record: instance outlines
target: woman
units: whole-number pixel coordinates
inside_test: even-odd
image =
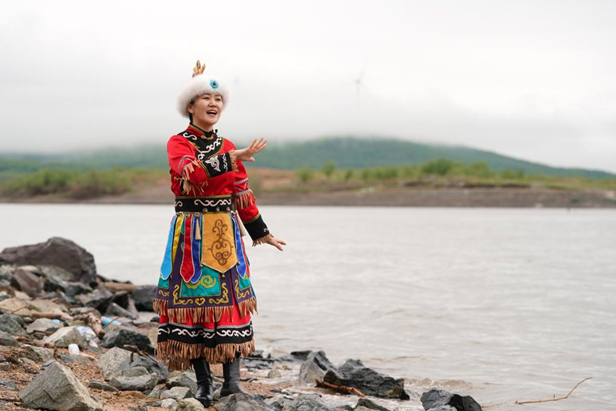
[[[221,396],[243,391],[239,378],[240,359],[255,351],[250,315],[256,312],[256,299],[250,280],[249,264],[242,238],[246,230],[251,237],[254,245],[267,243],[281,250],[286,243],[270,233],[259,212],[252,192],[249,188],[243,161],[255,162],[254,155],[266,147],[265,139],[254,140],[249,147],[238,150],[231,141],[219,136],[213,128],[229,101],[228,89],[217,79],[203,75],[204,67],[198,61],[192,79],[179,96],[178,106],[180,113],[191,120],[187,129],[171,137],[167,145],[171,178],[171,189],[175,195],[175,215],[172,220],[154,303],[155,310],[160,316],[157,346],[157,358],[169,362],[169,369],[184,369],[194,366],[199,389],[195,397],[206,407],[213,404],[212,380],[209,363],[222,363],[224,378]]]

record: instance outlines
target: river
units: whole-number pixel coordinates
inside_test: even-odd
[[[526,410],[615,410],[616,406],[616,210],[428,208],[268,207],[260,209],[273,234],[289,242],[284,253],[266,245],[248,249],[253,280],[260,311],[254,319],[257,347],[278,353],[299,349],[323,349],[334,363],[356,357],[375,369],[407,380],[408,388],[419,392],[434,385],[469,394],[489,409],[507,410],[518,408],[513,402],[564,395],[581,379],[592,376],[565,401],[524,406]],[[166,206],[103,205],[37,205],[1,204],[2,226],[0,248],[45,241],[51,235],[72,239],[93,253],[101,276],[145,284],[155,284],[173,208]]]

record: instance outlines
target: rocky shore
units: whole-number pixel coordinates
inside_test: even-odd
[[[191,371],[171,372],[155,356],[158,318],[151,308],[155,286],[136,286],[128,282],[112,281],[97,274],[93,256],[72,241],[55,237],[44,243],[8,248],[0,252],[0,410],[46,409],[67,411],[104,410],[204,410],[203,406],[193,398],[197,388],[195,373]],[[408,390],[403,379],[385,375],[367,367],[359,359],[349,359],[337,366],[331,363],[324,352],[298,351],[275,357],[265,351],[257,351],[242,361],[242,379],[245,389],[256,395],[235,394],[220,399],[219,390],[222,384],[222,370],[220,364],[212,367],[216,392],[213,410],[221,411],[242,410],[306,411],[311,410],[377,410],[478,411],[482,407],[471,397],[436,389],[421,393]]]

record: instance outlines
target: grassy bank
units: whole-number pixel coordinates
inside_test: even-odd
[[[389,190],[393,189],[402,192],[418,188],[427,189],[488,189],[492,188],[509,189],[536,189],[556,191],[583,191],[587,190],[616,191],[616,179],[553,176],[528,174],[521,170],[493,170],[487,163],[477,162],[469,164],[443,159],[435,159],[418,166],[377,167],[365,168],[339,168],[331,161],[319,169],[303,168],[294,171],[249,167],[250,187],[258,194],[286,195],[289,197],[314,193],[359,192]],[[0,196],[7,201],[51,198],[70,201],[88,200],[106,197],[118,197],[130,194],[131,198],[143,197],[143,192],[149,190],[148,201],[157,202],[159,197],[169,193],[168,170],[147,168],[117,168],[98,170],[66,169],[55,167],[6,177],[0,184]]]
[[[417,166],[358,168],[350,168],[338,169],[333,162],[325,164],[323,168],[319,170],[304,168],[295,171],[296,189],[304,191],[308,189],[329,189],[333,183],[338,187],[345,186],[363,187],[378,185],[404,187],[420,186],[425,187],[453,187],[482,188],[498,187],[505,188],[532,188],[537,187],[562,190],[616,190],[616,179],[569,177],[527,174],[522,170],[510,170],[494,171],[486,162],[477,162],[469,164],[443,159],[436,159]]]
[[[23,175],[18,175],[5,179],[0,185],[0,194],[4,197],[17,199],[48,195],[64,196],[68,199],[88,199],[112,195],[119,195],[129,192],[139,185],[150,184],[166,173],[160,170],[117,168],[105,170],[87,170],[83,171],[66,169],[51,168],[41,170]]]

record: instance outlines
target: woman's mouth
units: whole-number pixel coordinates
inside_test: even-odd
[[[215,110],[208,110],[207,113],[209,115],[213,115],[214,117],[217,113],[217,111]]]

